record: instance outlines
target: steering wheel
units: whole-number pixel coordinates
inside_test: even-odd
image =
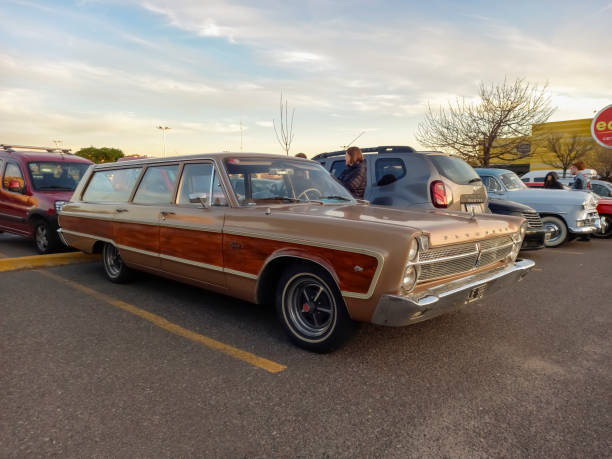
[[[303,194],[305,198],[305,199],[309,201],[311,200],[320,198],[322,195],[321,191],[320,191],[316,188],[308,188],[301,192],[297,197],[298,200]],[[318,194],[319,195],[311,199],[308,195],[309,192],[313,192]]]

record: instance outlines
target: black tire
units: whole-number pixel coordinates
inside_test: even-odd
[[[102,261],[107,279],[115,283],[123,283],[129,281],[132,277],[133,273],[131,269],[126,266],[120,256],[118,249],[113,245],[109,243],[105,243],[102,250]]]
[[[291,340],[298,346],[311,351],[322,353],[329,352],[341,346],[351,335],[354,329],[354,324],[347,311],[344,301],[336,284],[327,271],[315,265],[304,263],[297,263],[289,267],[282,275],[277,286],[276,295],[276,310],[281,324]]]
[[[558,217],[548,215],[541,218],[544,229],[549,229],[553,231],[551,235],[549,240],[545,241],[546,247],[558,247],[562,245],[568,238],[568,230],[566,225],[562,219]]]
[[[599,238],[608,238],[612,237],[612,215],[601,215],[601,219],[602,227],[599,232],[592,233],[592,236]]]
[[[39,219],[34,221],[33,226],[34,241],[36,249],[39,254],[47,254],[52,253],[58,250],[61,244],[59,237],[54,229],[45,220]]]

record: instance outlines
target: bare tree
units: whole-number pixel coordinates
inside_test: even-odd
[[[596,169],[598,173],[602,179],[612,180],[612,149],[608,148],[598,145],[596,145],[593,150],[589,158],[588,165]]]
[[[280,125],[278,129],[277,128],[275,120],[273,118],[273,124],[277,140],[288,157],[294,136],[293,131],[293,124],[295,109],[292,110],[291,118],[289,121],[288,112],[288,104],[286,99],[283,107],[283,95],[281,91],[280,100]]]
[[[556,168],[563,170],[563,177],[565,177],[567,171],[573,163],[586,157],[592,150],[593,142],[591,138],[577,135],[565,135],[557,133],[552,133],[545,138],[547,150],[554,155],[553,159],[544,162]]]
[[[546,122],[554,110],[547,92],[547,86],[540,87],[527,82],[521,78],[517,78],[512,84],[505,79],[502,85],[487,85],[481,81],[478,93],[479,98],[478,102],[471,102],[463,98],[459,98],[445,108],[441,107],[435,112],[428,103],[424,121],[419,124],[415,137],[423,145],[459,155],[465,159],[482,166],[487,167],[492,159],[498,158],[502,160],[509,161],[527,156],[534,151],[525,152],[518,146],[527,142],[530,135],[531,125]]]

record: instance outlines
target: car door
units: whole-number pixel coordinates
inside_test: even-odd
[[[28,211],[33,203],[33,199],[26,194],[26,182],[22,171],[19,165],[15,162],[11,161],[7,161],[2,176],[2,183],[0,193],[0,227],[4,228],[9,231],[28,236],[31,232],[31,228],[28,220]],[[10,185],[19,184],[19,189],[10,189]]]
[[[227,197],[220,183],[219,175],[212,161],[187,162],[183,166],[175,202],[164,206],[160,210],[159,247],[161,270],[216,287],[225,286],[225,277],[223,267],[222,242],[222,233],[227,203]]]

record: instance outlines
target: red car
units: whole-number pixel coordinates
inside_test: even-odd
[[[597,211],[601,219],[601,233],[594,233],[593,235],[597,237],[612,237],[612,198],[600,198],[597,207]]]
[[[60,150],[51,148],[15,146],[0,144],[0,173],[2,177],[2,185],[0,189],[0,232],[12,233],[33,239],[39,253],[44,254],[54,251],[62,246],[58,233],[57,212],[65,201],[69,201],[78,183],[92,162],[86,159],[70,154],[68,150]]]

